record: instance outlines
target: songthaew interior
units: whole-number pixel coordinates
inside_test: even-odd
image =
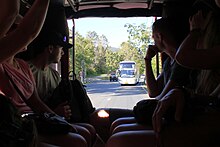
[[[216,9],[215,2],[214,0],[63,0],[52,0],[50,5],[45,23],[42,30],[46,29],[51,28],[58,30],[67,36],[67,41],[71,40],[73,45],[71,53],[69,50],[64,49],[64,54],[59,65],[60,74],[62,78],[69,78],[70,67],[72,67],[74,73],[76,64],[74,59],[75,57],[75,35],[74,37],[75,30],[74,25],[70,34],[69,29],[67,24],[67,20],[74,21],[81,18],[92,18],[97,17],[104,18],[119,17],[117,18],[134,17],[162,17],[166,18],[168,17],[182,23],[183,28],[181,31],[189,32],[189,23],[188,21],[189,17],[200,9],[206,11],[209,9]],[[156,146],[155,135],[152,131],[143,132],[139,133],[133,132],[132,136],[130,140],[130,134],[121,134],[110,140],[111,141],[109,144],[109,138],[111,138],[110,129],[111,124],[117,117],[121,117],[117,110],[109,108],[104,108],[105,111],[111,115],[118,114],[110,117],[115,119],[110,121],[109,118],[97,116],[100,109],[95,110],[91,117],[90,123],[94,125],[98,133],[103,141],[107,143],[106,147],[129,147],[137,145],[142,146],[147,146],[151,147]],[[21,8],[20,10],[22,15],[26,15],[25,14],[31,6],[34,0],[21,0]],[[161,57],[163,62],[166,57],[162,53]],[[124,135],[125,136],[120,141],[120,137]],[[70,61],[70,56],[74,58]],[[161,64],[157,63],[157,67]],[[142,136],[147,137],[143,139]],[[24,53],[23,57],[26,58]]]

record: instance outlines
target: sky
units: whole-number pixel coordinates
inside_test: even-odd
[[[134,17],[130,18],[85,18],[75,19],[75,29],[84,37],[86,36],[87,32],[91,31],[95,31],[99,36],[104,35],[105,35],[108,40],[110,46],[118,48],[122,42],[127,41],[128,39],[128,37],[127,28],[123,26],[127,23],[137,25],[141,25],[139,24],[146,23],[148,27],[149,25],[151,28],[152,22],[153,24],[154,18],[152,17]],[[68,21],[69,28],[72,28],[72,21]]]

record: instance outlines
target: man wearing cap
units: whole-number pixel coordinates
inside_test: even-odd
[[[45,103],[51,103],[47,100],[52,96],[54,90],[58,86],[61,81],[61,78],[59,73],[49,65],[53,64],[51,63],[58,63],[64,53],[63,48],[67,48],[67,49],[72,47],[72,44],[66,42],[66,36],[58,32],[54,31],[50,31],[46,30],[48,31],[41,32],[35,40],[28,46],[28,50],[32,53],[32,57],[28,62],[34,76],[36,83],[37,90],[40,97]],[[91,146],[95,137],[96,137],[96,133],[95,128],[91,125],[84,123],[77,123],[77,125],[74,125],[80,135],[82,135],[86,140],[88,145]],[[67,101],[66,102],[60,103],[53,111],[59,115],[63,116],[68,119],[70,118],[72,114],[71,109]]]
[[[28,50],[30,50],[33,54],[33,58],[29,61],[29,65],[32,71],[35,78],[38,93],[42,100],[47,103],[48,99],[52,94],[54,89],[57,87],[61,80],[60,74],[54,69],[50,66],[53,63],[58,63],[64,53],[62,48],[70,48],[73,46],[72,45],[66,42],[66,40],[65,36],[57,32],[53,31],[49,31],[45,32],[41,32],[37,38],[28,46]],[[59,107],[55,110],[58,114],[68,118],[71,116],[71,112],[69,106],[65,103]]]

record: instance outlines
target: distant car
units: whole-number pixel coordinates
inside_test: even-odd
[[[118,79],[115,73],[111,73],[110,76],[110,82],[113,81],[117,81]]]

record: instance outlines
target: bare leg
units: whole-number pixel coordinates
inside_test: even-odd
[[[73,133],[69,133],[67,134],[52,135],[45,135],[40,134],[39,137],[39,141],[42,142],[49,144],[56,145],[54,146],[70,147],[88,147],[87,144],[86,140],[80,135],[78,134]]]
[[[134,117],[123,117],[116,119],[111,125],[110,130],[110,134],[112,134],[113,130],[118,126],[122,124],[125,124],[136,123],[136,121]]]
[[[140,131],[125,131],[114,134],[109,138],[107,142],[106,147],[155,147],[156,145],[156,139],[155,134],[153,130],[142,130]]]
[[[39,147],[60,147],[55,145],[54,145],[42,142],[40,142],[38,146]]]
[[[92,144],[92,137],[88,129],[82,126],[74,124],[72,124],[73,128],[74,126],[78,132],[77,133],[81,135],[81,136],[85,138],[86,141],[88,146],[90,147]]]
[[[144,125],[136,123],[130,123],[128,124],[122,124],[116,127],[112,132],[112,134],[113,134],[120,132],[127,131],[131,131],[146,130],[153,130],[153,129],[152,125]]]
[[[89,131],[91,135],[92,143],[93,144],[96,139],[96,131],[94,127],[95,126],[90,125],[92,124],[84,123],[75,123],[73,124],[81,126],[85,128]]]

